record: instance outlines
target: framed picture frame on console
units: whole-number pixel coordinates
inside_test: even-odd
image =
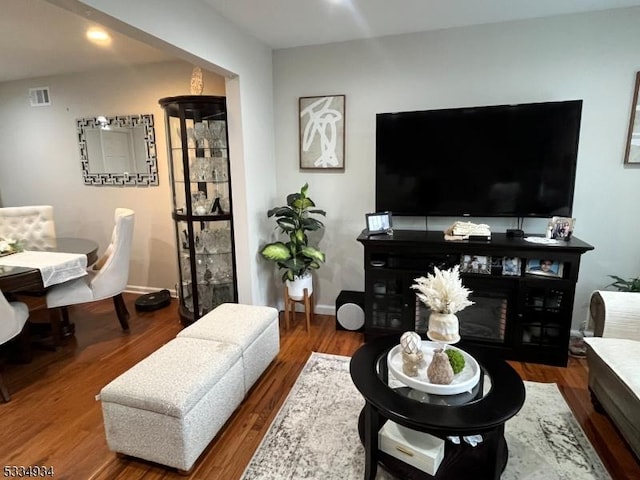
[[[517,257],[506,257],[506,256],[502,258],[502,272],[501,272],[503,276],[521,276],[521,259]]]
[[[384,212],[368,213],[364,216],[366,216],[367,231],[368,235],[391,234],[393,233],[392,226],[392,216],[391,212]]]
[[[561,278],[563,274],[563,263],[550,259],[528,259],[526,267],[526,273],[528,274],[544,276]]]
[[[491,271],[491,275],[500,275],[502,274],[503,266],[503,257],[492,256],[491,259],[491,265],[490,269]]]
[[[563,217],[559,217],[555,216],[548,222],[547,233],[547,237],[552,239],[569,241],[572,235],[575,225],[575,218]]]
[[[492,260],[489,256],[472,255],[462,254],[460,262],[460,272],[464,273],[483,274],[491,274]]]

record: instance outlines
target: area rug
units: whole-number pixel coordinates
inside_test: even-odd
[[[364,475],[364,450],[358,437],[357,420],[365,401],[353,385],[349,372],[350,357],[313,353],[304,368],[266,435],[243,474],[242,480],[361,480]],[[502,480],[551,480],[606,479],[610,478],[592,446],[587,439],[555,384],[525,382],[526,400],[522,410],[506,424],[505,434],[509,449],[509,461],[502,476]],[[379,467],[377,480],[396,479]]]

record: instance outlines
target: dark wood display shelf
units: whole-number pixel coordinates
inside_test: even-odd
[[[158,101],[165,112],[173,210],[171,214],[174,221],[179,271],[179,312],[182,325],[187,326],[196,321],[222,303],[237,302],[237,283],[235,249],[233,226],[233,210],[228,147],[226,99],[220,96],[191,95],[163,98]],[[210,213],[203,215],[195,214],[201,208]],[[222,249],[229,255],[220,255]],[[198,206],[199,201],[208,202]]]

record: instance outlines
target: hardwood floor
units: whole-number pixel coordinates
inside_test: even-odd
[[[70,315],[76,326],[76,335],[67,345],[55,352],[34,350],[32,363],[25,364],[7,363],[3,369],[12,397],[11,403],[0,404],[0,465],[54,466],[55,478],[66,479],[218,479],[231,480],[239,478],[312,351],[350,356],[362,344],[362,334],[354,332],[335,331],[334,317],[317,315],[313,322],[310,336],[305,331],[303,315],[299,314],[288,332],[281,318],[281,352],[197,463],[189,477],[154,464],[117,456],[107,448],[102,424],[101,407],[95,397],[104,385],[171,339],[180,331],[175,299],[168,308],[150,313],[135,312],[135,295],[124,295],[131,315],[129,334],[122,334],[111,300],[70,308]],[[614,479],[640,479],[640,465],[606,416],[594,412],[586,386],[587,370],[584,360],[571,359],[568,369],[511,362],[523,379],[542,382],[556,382],[580,423]]]

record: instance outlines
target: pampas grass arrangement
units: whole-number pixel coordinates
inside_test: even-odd
[[[429,274],[425,277],[420,277],[413,280],[417,283],[411,286],[411,288],[419,291],[415,296],[434,312],[446,314],[454,314],[475,303],[467,299],[471,291],[463,286],[462,282],[459,275],[459,266],[456,266],[448,270],[441,270],[434,266],[434,274]]]

